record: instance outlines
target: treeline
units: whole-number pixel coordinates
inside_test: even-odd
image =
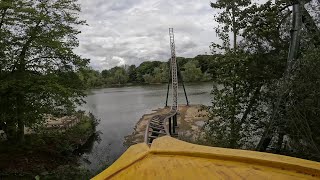
[[[136,84],[154,84],[167,83],[169,79],[170,75],[169,67],[170,68],[169,62],[153,61],[145,61],[138,66],[134,65],[130,65],[118,66],[112,68],[108,70],[99,71],[88,68],[79,72],[80,76],[85,82],[88,88],[99,87],[104,87],[117,85]],[[193,58],[187,58],[179,57],[177,58],[178,66],[180,70],[182,78],[186,82],[191,82],[208,81],[212,79],[214,75],[216,65],[213,59],[217,56],[211,55],[199,55]]]

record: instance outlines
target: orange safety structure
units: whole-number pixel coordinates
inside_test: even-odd
[[[131,146],[117,161],[108,168],[93,178],[93,180],[114,179],[135,179],[139,180],[160,179],[166,180],[175,179],[195,179],[199,180],[204,179],[251,179],[255,180],[268,179],[288,179],[292,180],[297,179],[320,179],[320,163],[302,159],[279,155],[245,150],[240,150],[202,146],[193,144],[178,140],[168,136],[164,136],[154,140],[150,148],[145,142]]]

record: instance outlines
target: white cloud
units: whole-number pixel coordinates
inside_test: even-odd
[[[84,57],[91,59],[91,64],[93,68],[101,70],[110,68],[117,65],[130,64],[135,64],[137,65],[146,60],[159,60],[166,61],[170,56],[168,28],[173,27],[175,32],[175,36],[177,56],[192,57],[209,51],[209,45],[217,39],[213,28],[215,24],[213,20],[213,9],[209,6],[210,1],[204,0],[107,0],[79,0],[82,7],[82,11],[80,17],[86,20],[89,26],[80,27],[82,32],[79,36],[80,46],[75,51]]]

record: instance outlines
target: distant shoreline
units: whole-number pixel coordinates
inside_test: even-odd
[[[95,89],[113,88],[129,87],[140,86],[144,86],[161,85],[166,85],[169,83],[126,83],[128,84],[123,84],[117,85],[117,84],[105,86],[94,87],[88,88],[88,90]],[[213,82],[211,81],[201,81],[199,82],[184,82],[185,85],[198,84],[203,84]]]

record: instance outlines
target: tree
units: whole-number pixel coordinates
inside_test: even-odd
[[[1,117],[0,122],[6,124],[7,133],[10,139],[16,136],[21,141],[23,141],[24,135],[24,127],[34,125],[42,122],[44,114],[58,112],[62,109],[69,109],[82,102],[83,92],[84,87],[76,73],[76,71],[88,64],[88,60],[74,54],[73,49],[78,46],[76,35],[80,33],[75,27],[86,23],[78,19],[77,14],[81,9],[75,0],[50,0],[44,1],[4,0],[0,2],[1,19],[0,24],[0,55],[1,67],[0,91]]]
[[[142,63],[141,63],[137,69],[136,68],[137,74],[137,81],[142,83],[145,82],[143,76],[143,75],[148,74],[150,74],[150,76],[153,72],[155,67],[159,67],[162,62],[158,61],[146,61]]]
[[[212,92],[212,106],[208,107],[212,119],[206,125],[206,139],[219,146],[254,149],[266,128],[270,130],[268,139],[266,144],[262,144],[263,149],[270,147],[274,152],[292,155],[316,160],[320,160],[320,142],[316,128],[319,124],[317,117],[319,106],[317,89],[319,89],[318,78],[318,51],[318,28],[314,25],[319,25],[309,16],[318,17],[319,11],[314,11],[310,14],[305,10],[305,6],[301,5],[300,11],[296,4],[293,12],[301,11],[302,18],[295,15],[294,21],[290,17],[292,13],[290,7],[292,1],[268,1],[260,5],[256,4],[244,8],[245,16],[240,18],[245,25],[238,34],[243,37],[238,43],[236,51],[229,50],[225,45],[212,46],[212,48],[220,48],[221,56],[216,57],[216,71],[215,85]],[[290,24],[299,25],[299,17],[304,24],[301,29],[295,26],[290,33]],[[298,34],[301,30],[300,43],[302,47],[298,53],[297,47],[299,40]],[[220,34],[225,42],[229,42],[228,34]],[[289,43],[291,34],[292,36],[291,43]],[[292,45],[289,53],[289,44]]]
[[[121,69],[117,69],[114,74],[114,79],[116,83],[120,85],[121,84],[126,84],[128,80],[128,77],[126,73],[124,68],[119,68]]]
[[[240,30],[244,27],[243,16],[246,8],[251,4],[251,0],[219,0],[215,3],[211,3],[211,7],[215,9],[223,9],[215,18],[216,21],[221,24],[216,29],[216,33],[223,42],[222,45],[216,43],[212,43],[212,52],[215,53],[218,51],[223,52],[233,61],[229,61],[228,59],[222,59],[226,69],[224,71],[220,71],[222,74],[219,82],[222,83],[222,89],[218,88],[219,84],[216,84],[213,89],[213,105],[211,111],[227,122],[223,124],[223,126],[215,130],[210,128],[217,127],[215,122],[207,124],[211,127],[208,129],[221,133],[225,133],[229,132],[229,135],[226,135],[226,147],[238,147],[240,138],[239,133],[241,124],[237,119],[237,115],[240,111],[239,102],[239,86],[243,82],[239,81],[238,74],[241,64],[236,57],[243,56],[243,54],[236,54],[239,52],[237,38],[239,36]],[[230,47],[230,40],[229,33],[231,32],[233,36],[232,50]],[[221,136],[216,136],[215,133],[210,132],[210,136],[216,140]],[[223,75],[227,73],[227,76]],[[228,109],[220,108],[224,107]]]
[[[153,77],[155,77],[153,79],[154,83],[161,83],[162,81],[162,73],[160,68],[159,67],[155,67],[157,68],[154,68],[153,75],[154,73]]]
[[[127,81],[132,82],[136,82],[137,80],[137,75],[136,66],[134,65],[130,65],[128,69],[128,74],[129,80]]]
[[[280,18],[275,18],[281,16],[276,15],[277,10],[272,3],[268,2],[259,7],[256,5],[250,6],[250,1],[220,1],[210,6],[221,9],[226,9],[218,15],[217,21],[224,26],[216,32],[223,41],[223,45],[215,44],[212,45],[213,53],[220,51],[222,55],[215,58],[217,68],[215,72],[215,83],[212,93],[212,105],[209,109],[212,120],[215,116],[217,120],[208,122],[206,126],[207,130],[207,139],[217,145],[234,148],[247,147],[251,144],[250,148],[255,148],[251,145],[257,142],[252,142],[253,137],[259,137],[259,130],[263,125],[267,118],[268,111],[265,107],[270,101],[270,95],[267,90],[272,87],[271,83],[280,78],[284,69],[285,58],[280,55],[283,49],[272,52],[273,48],[280,43],[274,43],[266,45],[266,48],[261,47],[270,41],[275,42],[279,36],[279,32],[273,33],[279,29],[275,29],[277,23],[281,23]],[[230,41],[229,34],[230,30],[233,34],[233,49],[230,49]],[[272,27],[270,28],[260,25],[273,20],[274,22],[268,26]],[[243,37],[240,43],[236,41],[238,35]]]
[[[202,74],[201,69],[197,67],[198,62],[196,61],[191,61],[187,62],[184,66],[184,71],[182,71],[182,74],[184,81],[189,82],[196,82],[201,80],[203,75]]]
[[[153,79],[152,75],[148,74],[144,74],[143,76],[144,82],[149,83],[147,84],[152,84],[154,81],[154,77]]]
[[[262,90],[268,82],[264,67],[264,65],[257,61],[258,55],[252,54],[254,55],[239,51],[236,53],[229,52],[216,59],[220,64],[216,71],[212,93],[212,106],[209,107],[210,120],[206,125],[206,137],[207,141],[217,146],[236,148],[254,148],[252,139],[253,141],[259,134],[258,130],[266,116],[265,104],[263,102],[267,100],[268,94]],[[264,61],[271,62],[269,58]]]
[[[105,69],[106,70],[102,70],[101,73],[102,77],[105,78],[106,78],[110,76],[110,72],[109,71]]]
[[[160,65],[161,73],[161,82],[163,83],[167,83],[170,77],[169,76],[169,68],[168,63],[165,62]]]
[[[179,68],[181,68],[185,67],[184,66],[190,59],[182,57],[176,57],[177,65]],[[170,64],[170,60],[169,58],[169,62]],[[181,70],[183,69],[181,69],[179,69]]]
[[[209,73],[210,70],[214,68],[213,65],[214,67],[213,60],[214,56],[210,55],[199,55],[194,58],[194,59],[198,61],[202,72],[204,73],[205,72]]]
[[[221,48],[228,51],[230,44],[229,36],[229,32],[232,32],[233,36],[233,50],[236,51],[237,47],[237,35],[238,37],[240,31],[245,25],[245,23],[243,23],[243,18],[245,10],[244,11],[243,7],[247,7],[251,4],[251,0],[217,0],[217,2],[215,3],[211,3],[211,7],[217,9],[223,9],[223,11],[216,16],[215,15],[215,19],[218,23],[222,24],[222,27],[220,27],[216,28],[216,32],[219,37],[223,40],[223,44],[222,46],[213,42],[212,46],[215,47]]]
[[[301,58],[299,74],[295,78],[291,87],[290,95],[287,96],[287,100],[284,106],[286,114],[281,113],[279,118],[284,119],[285,124],[281,124],[282,135],[288,137],[289,141],[286,141],[287,146],[284,146],[284,141],[282,136],[276,138],[281,140],[278,148],[280,152],[284,152],[288,154],[309,159],[320,161],[320,135],[318,127],[319,127],[320,99],[320,94],[319,90],[320,86],[320,62],[319,58],[320,54],[320,48],[311,48]]]
[[[304,107],[299,105],[295,102],[297,99],[304,100],[303,96],[307,98],[309,94],[300,95],[295,93],[295,87],[300,86],[296,84],[305,84],[300,81],[296,82],[299,78],[304,71],[305,59],[304,52],[310,53],[310,49],[319,46],[320,31],[319,30],[309,13],[305,8],[305,2],[301,1],[297,1],[292,4],[288,4],[293,6],[292,19],[292,26],[290,42],[290,46],[288,54],[286,71],[283,76],[278,82],[277,87],[275,92],[277,99],[272,110],[272,114],[259,143],[256,150],[265,151],[268,147],[270,145],[276,148],[279,153],[282,149],[283,140],[285,136],[288,137],[288,133],[294,129],[297,122],[296,119],[304,119],[306,123],[300,125],[305,125],[309,126],[309,122],[312,122],[312,119],[305,120],[306,117],[298,113],[301,112],[305,112]],[[317,141],[313,139],[311,134],[314,134],[313,129],[309,127],[302,132],[303,133],[310,134],[309,137],[310,142],[312,142],[311,147],[309,142],[304,142],[305,138],[299,134],[293,136],[292,133],[288,142],[292,145],[299,145],[295,147],[303,147],[301,141],[310,149],[313,148],[317,154],[317,160],[320,156],[320,152],[317,148]],[[305,74],[304,81],[308,81],[312,75]],[[311,93],[316,99],[317,94]],[[302,48],[299,48],[299,44],[303,44]],[[292,111],[289,111],[292,107],[296,108]],[[307,116],[312,118],[311,112],[309,112],[311,116]],[[304,23],[305,30],[303,27],[302,23]],[[300,117],[294,117],[298,115]]]
[[[93,69],[89,67],[90,68],[81,68],[78,72],[78,74],[80,78],[83,82],[84,83],[86,88],[88,89],[89,88],[100,87],[104,85],[105,81],[104,81],[102,73],[98,72],[100,71],[93,70]]]
[[[168,72],[168,68],[167,63],[162,63],[159,67],[155,67],[153,73],[154,80],[153,78],[154,83],[163,83],[168,82],[169,75]]]

